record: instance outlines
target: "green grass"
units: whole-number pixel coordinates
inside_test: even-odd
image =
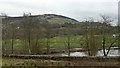
[[[68,36],[58,36],[56,37],[50,38],[49,40],[49,44],[51,48],[65,48],[67,45],[67,40],[68,42],[67,37]],[[71,44],[70,42],[71,49],[72,48],[85,47],[86,42],[85,41],[85,37],[83,36],[71,36],[70,39]],[[25,45],[23,40],[18,39],[14,39],[14,49],[19,49],[23,47]],[[108,35],[104,36],[106,37],[106,46],[108,46],[116,39],[111,36],[113,35]],[[41,47],[46,47],[46,38],[42,38],[44,39],[39,39],[39,44],[37,44]],[[96,38],[97,46],[101,47],[102,45],[102,36],[96,36]],[[11,48],[10,44],[11,46],[11,40],[7,39],[6,42],[7,42],[6,46],[7,44],[7,48]],[[35,44],[35,40],[31,40],[32,42],[30,43],[34,43],[30,45],[33,45]],[[28,43],[29,42],[26,42],[26,46]],[[4,40],[3,43],[4,45]]]
[[[70,23],[74,24],[75,23],[79,23],[74,21],[73,21],[69,19],[59,18],[51,18],[53,19],[49,19],[48,22],[53,23],[62,24],[66,23]]]

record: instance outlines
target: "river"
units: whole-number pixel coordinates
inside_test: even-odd
[[[88,56],[86,52],[72,52],[71,51],[70,56]],[[109,54],[107,55],[110,56],[120,56],[120,50],[110,50]],[[96,56],[103,56],[103,50],[99,50],[96,54]],[[64,56],[69,56],[67,54],[63,53],[63,54],[60,55]],[[107,53],[107,50],[106,51]]]

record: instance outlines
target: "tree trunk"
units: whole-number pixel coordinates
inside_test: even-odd
[[[28,38],[28,49],[29,47],[28,51],[29,49],[29,54],[31,54],[31,46],[30,48],[31,44],[31,40],[30,33],[29,31]]]
[[[106,40],[105,42],[105,37],[103,37],[103,43],[102,44],[103,48],[103,52],[104,56],[107,56],[105,50],[105,44]]]
[[[68,44],[67,42],[68,46],[68,56],[70,56],[70,36],[68,36]]]
[[[107,54],[106,52],[106,57],[108,55],[111,48],[115,42],[116,40],[113,42],[112,42],[108,49]]]
[[[12,40],[11,42],[13,43],[11,43],[12,47],[11,50],[12,48],[11,53],[12,54],[13,54],[14,46],[14,30],[13,28]]]
[[[49,39],[48,37],[47,40],[47,54],[51,53],[49,52],[50,50]]]

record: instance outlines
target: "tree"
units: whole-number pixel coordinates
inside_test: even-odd
[[[10,20],[6,14],[2,14],[6,16],[4,16],[5,18],[3,20],[3,32],[2,30],[3,36],[3,43],[4,41],[3,49],[3,53],[5,51],[6,53],[7,47],[6,49],[7,46],[6,45],[8,44],[7,40],[8,38],[11,44],[11,49],[10,47],[11,51],[11,54],[13,54],[14,50],[13,52],[14,48],[14,42],[15,36],[16,28],[18,24],[14,21]],[[8,34],[9,34],[9,35],[8,36]],[[9,45],[10,45],[10,44],[9,43]]]
[[[31,43],[31,34],[32,22],[32,18],[28,17],[32,15],[30,14],[25,14],[24,12],[23,18],[22,25],[23,23],[23,28],[24,32],[23,30],[24,34],[24,38],[27,39],[23,41],[28,42],[28,51],[30,55],[31,53],[31,47],[30,49]]]
[[[51,23],[49,23],[46,19],[42,25],[44,29],[43,34],[45,35],[43,35],[45,39],[46,52],[48,54],[50,54],[50,40],[53,36],[54,38],[54,29],[51,27],[53,27]]]
[[[7,46],[7,41],[6,41],[8,37],[8,30],[7,25],[8,27],[8,21],[7,23],[5,19],[6,18],[2,19],[2,53],[3,55],[6,54],[6,46],[7,48],[6,44]],[[4,23],[3,24],[3,22],[4,22]]]
[[[64,39],[63,39],[66,49],[66,50],[68,54],[68,56],[70,56],[70,52],[71,46],[73,42],[74,38],[72,37],[74,37],[76,33],[73,32],[75,31],[74,28],[73,24],[69,23],[65,23],[66,27],[61,28],[60,30],[60,34],[63,35]]]
[[[32,43],[33,43],[32,46],[32,54],[40,54],[41,50],[40,52],[40,46],[39,42],[41,41],[38,41],[44,38],[44,30],[42,29],[44,29],[41,23],[43,23],[45,22],[40,19],[34,18],[34,24],[35,22],[34,27],[32,32],[35,34],[32,34],[32,37],[35,37],[31,40],[33,40]]]
[[[71,44],[71,36],[69,35],[66,36],[67,38],[66,42],[67,44],[68,56],[70,56],[70,52]]]
[[[16,27],[16,23],[14,22],[10,22],[11,28],[10,26],[11,30],[11,47],[12,51],[11,49],[11,54],[13,54],[14,46],[15,33]]]
[[[86,23],[85,27],[86,33],[86,47],[88,51],[88,55],[91,56],[95,56],[97,51],[98,51],[98,47],[97,40],[95,36],[95,34],[96,30],[95,32],[96,27],[95,29],[96,25],[94,25],[94,20],[95,19],[91,18],[90,19],[85,21]]]
[[[103,22],[102,29],[103,29],[102,32],[102,44],[103,52],[104,56],[107,56],[109,52],[111,47],[113,46],[116,41],[116,40],[111,43],[109,47],[107,53],[106,50],[106,46],[105,48],[106,42],[106,37],[105,37],[107,30],[106,32],[108,25],[110,25],[111,22],[113,22],[113,18],[112,20],[109,16],[105,15],[101,15],[102,19],[102,24]]]
[[[39,26],[35,26],[40,24],[37,23],[39,23],[37,19],[36,21],[31,15],[31,13],[28,14],[24,14],[23,17],[22,23],[22,27],[24,34],[23,33],[24,41],[27,45],[28,44],[28,50],[29,54],[34,54],[32,52],[33,48],[32,50],[33,46],[33,39],[37,38],[35,36],[37,33],[36,34],[33,32],[37,30],[35,29]],[[26,43],[27,41],[28,43]]]

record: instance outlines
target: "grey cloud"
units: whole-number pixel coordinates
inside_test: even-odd
[[[7,14],[12,16],[17,15],[15,16],[20,15],[24,12],[31,12],[33,14],[40,14],[51,13],[63,15],[74,18],[81,21],[81,20],[85,18],[92,17],[96,19],[100,18],[99,15],[102,14],[106,14],[112,16],[115,20],[117,17],[117,2],[120,0],[0,0],[0,11],[1,9],[0,13],[1,12],[9,13]]]

